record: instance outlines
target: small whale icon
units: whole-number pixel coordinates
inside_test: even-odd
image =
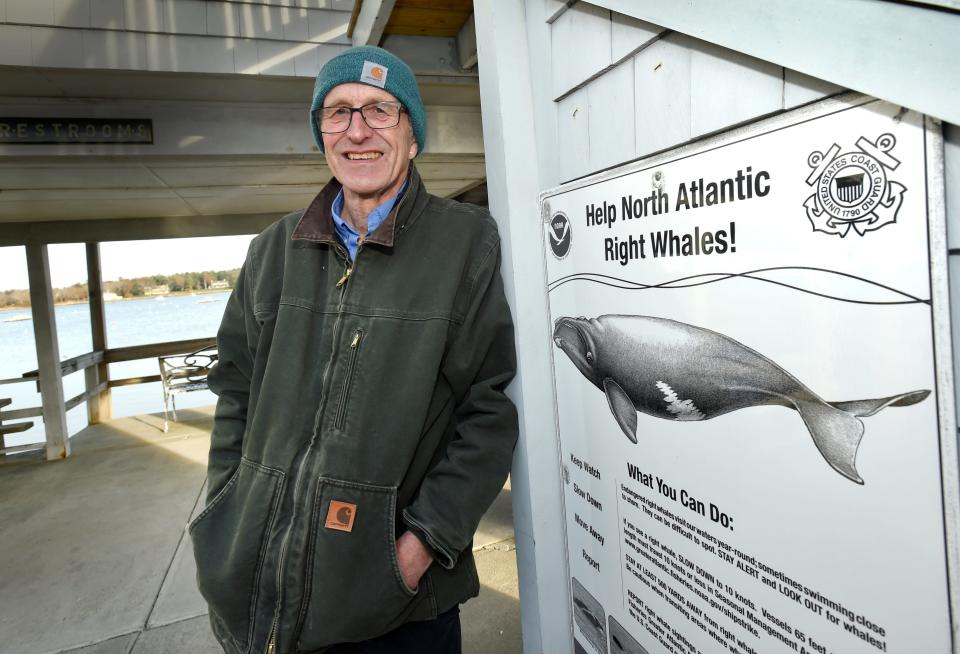
[[[725,335],[678,321],[655,317],[628,315],[604,315],[594,319],[562,317],[555,321],[553,337],[556,346],[563,351],[586,378],[605,393],[611,411],[626,437],[636,444],[637,412],[672,420],[705,420],[746,407],[762,405],[778,405],[795,409],[801,416],[818,449],[829,465],[842,475],[859,484],[863,483],[854,463],[865,427],[859,417],[869,417],[889,406],[908,406],[922,401],[930,394],[930,390],[918,390],[882,398],[828,403],[770,359]]]

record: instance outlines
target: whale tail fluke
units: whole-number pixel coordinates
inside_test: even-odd
[[[858,484],[864,483],[856,469],[855,462],[859,445],[864,431],[863,423],[858,418],[844,410],[823,402],[806,400],[796,401],[796,407],[822,456],[839,473]]]
[[[882,398],[830,403],[833,407],[859,417],[869,417],[888,407],[900,407],[909,406],[923,401],[930,394],[930,390],[918,390]]]

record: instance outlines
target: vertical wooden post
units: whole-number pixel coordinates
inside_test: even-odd
[[[53,294],[50,275],[48,249],[47,244],[29,243],[26,247],[31,306],[37,355],[46,443],[47,460],[66,458],[70,453],[69,433],[67,425],[59,350],[55,318]]]
[[[92,342],[93,350],[101,352],[106,351],[107,341],[99,243],[86,243],[87,276]],[[88,421],[91,425],[112,419],[112,391],[108,388],[94,397],[87,400]],[[86,389],[88,394],[102,382],[109,381],[109,369],[107,363],[104,362],[85,370]]]
[[[551,355],[547,338],[535,343],[535,335],[550,332],[550,309],[545,285],[534,277],[545,265],[543,250],[535,251],[529,245],[542,238],[540,222],[531,218],[540,214],[538,192],[557,184],[557,111],[549,106],[551,77],[540,72],[552,70],[551,47],[546,12],[557,3],[509,0],[489,0],[473,3],[479,61],[482,119],[490,210],[498,223],[502,249],[502,268],[507,299],[514,311],[519,371],[508,392],[517,405],[521,435],[514,454],[511,482],[524,651],[573,654],[573,620],[566,547],[562,528],[565,518],[560,490],[564,485],[557,463],[561,455],[555,437],[556,412],[552,389],[540,380],[551,380]]]

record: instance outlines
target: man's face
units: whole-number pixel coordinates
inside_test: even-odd
[[[418,149],[407,114],[402,112],[397,127],[382,129],[372,129],[365,122],[359,112],[353,112],[348,130],[333,134],[322,134],[327,162],[335,176],[346,190],[362,196],[390,197],[398,191],[405,177],[409,161],[416,156]],[[396,98],[387,91],[361,83],[346,83],[334,87],[324,99],[323,107],[339,106],[357,108],[374,102],[387,101],[397,102]]]

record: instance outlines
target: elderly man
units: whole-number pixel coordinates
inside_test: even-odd
[[[412,161],[425,145],[427,118],[414,75],[407,65],[381,48],[351,48],[325,64],[316,81],[310,119],[314,134],[334,177],[306,209],[284,217],[253,240],[218,334],[220,362],[208,381],[219,397],[210,449],[207,506],[190,525],[201,592],[208,602],[213,630],[227,653],[460,652],[459,604],[478,594],[479,584],[470,546],[475,527],[505,481],[517,435],[516,411],[503,391],[515,372],[513,332],[499,272],[499,238],[492,218],[482,209],[429,195]]]

